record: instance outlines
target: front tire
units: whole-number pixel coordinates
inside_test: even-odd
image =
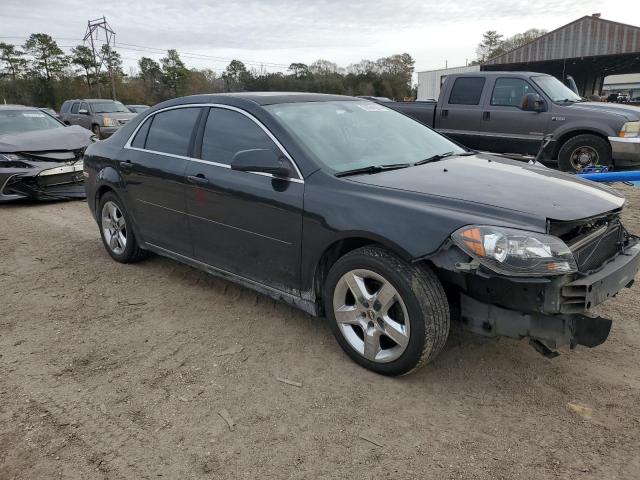
[[[323,297],[325,311],[334,335],[342,348],[355,362],[368,369],[384,375],[395,376],[410,373],[435,358],[445,344],[450,329],[450,314],[445,292],[439,280],[428,267],[406,262],[392,252],[378,246],[366,246],[348,253],[335,262],[326,279]]]
[[[147,256],[148,252],[140,248],[134,233],[132,226],[132,220],[118,196],[112,192],[107,192],[100,199],[97,218],[102,240],[106,250],[113,259],[121,263],[133,263],[142,260]]]
[[[93,125],[92,130],[94,134],[97,138],[99,140],[103,140],[101,130],[99,125]]]
[[[588,134],[582,134],[571,138],[564,143],[560,149],[558,155],[558,165],[561,171],[578,173],[590,166],[611,166],[612,162],[612,154],[610,144],[604,139],[596,135]]]

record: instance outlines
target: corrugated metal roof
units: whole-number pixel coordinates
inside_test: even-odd
[[[640,28],[607,20],[592,16],[586,16],[546,34],[522,46],[487,61],[482,65],[494,65],[518,63],[528,63],[564,59],[640,52]]]

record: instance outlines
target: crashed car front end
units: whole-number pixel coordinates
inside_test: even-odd
[[[556,347],[567,346],[573,348],[577,345],[592,347],[599,345],[608,338],[612,321],[590,313],[593,307],[616,295],[621,289],[631,287],[640,266],[640,239],[626,231],[620,220],[621,209],[600,215],[573,221],[548,221],[546,234],[513,230],[498,227],[468,226],[453,234],[451,238],[431,260],[455,289],[460,310],[460,318],[467,329],[484,336],[504,336],[518,339],[527,337],[536,350],[548,357],[557,356]]]
[[[81,198],[85,196],[83,184],[83,162],[84,148],[70,151],[0,153],[0,202],[28,198],[40,200],[47,200]]]

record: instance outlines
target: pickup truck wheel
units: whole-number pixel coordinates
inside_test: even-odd
[[[445,344],[449,332],[450,316],[446,295],[440,282],[432,271],[426,267],[409,263],[384,248],[373,246],[366,246],[350,252],[335,262],[326,279],[323,297],[325,309],[333,333],[343,350],[356,362],[366,368],[381,374],[395,376],[409,373],[435,358]]]
[[[558,163],[561,170],[571,172],[580,172],[590,166],[610,166],[612,163],[612,156],[610,146],[606,140],[598,136],[590,134],[582,134],[571,138],[564,143],[560,149],[558,156]]]
[[[133,263],[141,260],[147,257],[148,252],[140,248],[132,228],[132,221],[125,209],[121,201],[115,193],[108,192],[101,197],[97,216],[101,237],[106,250],[113,259],[121,263]]]

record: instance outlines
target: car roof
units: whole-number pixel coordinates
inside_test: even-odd
[[[38,107],[34,107],[22,105],[14,104],[0,104],[0,109],[9,110],[39,110],[39,108]]]
[[[488,71],[466,72],[449,75],[452,76],[484,77],[503,76],[507,75],[516,77],[519,76],[527,77],[534,76],[550,76],[549,74],[545,73],[529,71],[508,71]]]
[[[182,97],[185,101],[179,103],[187,103],[197,98],[209,97],[209,100],[213,102],[218,101],[223,101],[226,99],[239,99],[249,101],[262,106],[285,103],[316,102],[343,101],[362,101],[362,99],[342,95],[300,92],[236,92],[232,93],[219,93],[207,95],[200,95],[192,97]]]

